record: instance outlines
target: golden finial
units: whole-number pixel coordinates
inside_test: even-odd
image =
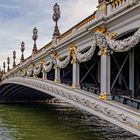
[[[100,27],[99,27],[95,28],[95,30],[96,32],[105,33],[107,32],[107,29]]]

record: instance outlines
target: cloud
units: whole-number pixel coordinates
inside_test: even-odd
[[[13,9],[19,9],[22,8],[18,5],[12,5],[4,4],[0,4],[0,8]]]
[[[59,22],[59,28],[61,33],[65,32],[67,30],[94,12],[96,8],[97,4],[97,0],[75,0],[68,1],[60,0],[40,0],[36,1],[32,0],[26,0],[22,1],[16,0],[1,0],[0,3],[0,51],[0,67],[2,67],[2,63],[8,58],[6,57],[10,56],[12,60],[12,54],[13,50],[17,50],[17,63],[19,62],[20,54],[21,56],[20,48],[20,44],[23,40],[26,44],[25,49],[25,56],[27,57],[32,54],[31,53],[33,44],[32,35],[32,28],[37,27],[39,35],[39,37],[37,41],[38,48],[40,48],[47,44],[52,38],[52,34],[54,29],[54,23],[52,20],[52,13],[53,13],[52,9],[53,5],[57,2],[60,5],[61,9],[61,18]]]

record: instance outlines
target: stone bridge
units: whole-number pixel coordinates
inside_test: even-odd
[[[39,50],[38,51],[36,41],[38,37],[38,33],[35,27],[33,31],[33,37],[34,43],[31,56],[25,59],[24,56],[25,43],[21,42],[21,49],[22,53],[20,62],[17,66],[15,62],[16,55],[15,57],[16,51],[13,52],[13,68],[10,70],[10,58],[6,59],[8,64],[7,71],[5,69],[5,61],[3,64],[3,70],[1,70],[0,99],[1,102],[32,101],[45,101],[54,97],[66,101],[74,106],[79,107],[87,111],[121,127],[135,134],[140,136],[140,60],[140,0],[100,0],[96,11],[88,17],[61,35],[60,35],[57,23],[60,15],[59,11],[53,14],[53,19],[56,23],[53,38],[50,42]],[[56,3],[54,7],[60,7]]]

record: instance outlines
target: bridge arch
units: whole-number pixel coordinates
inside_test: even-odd
[[[28,102],[35,101],[46,101],[46,100],[54,98],[54,97],[50,95],[40,91],[31,87],[26,85],[26,86],[21,84],[15,83],[6,83],[2,85],[1,88],[0,97],[0,101],[10,102],[14,102],[21,101],[19,102],[26,101],[30,101]]]
[[[13,93],[8,97],[7,95],[11,93],[11,91],[8,92],[3,101],[10,101],[10,100],[14,101],[25,100],[29,101],[36,100],[44,98],[45,100],[50,98],[51,100],[54,96],[62,100],[74,105],[75,106],[83,109],[92,113],[93,114],[98,116],[117,125],[122,127],[129,131],[133,132],[135,134],[139,135],[139,124],[140,118],[139,113],[133,110],[129,110],[124,106],[117,104],[116,104],[112,101],[106,101],[108,100],[103,101],[99,99],[97,95],[91,94],[88,92],[80,90],[73,90],[68,86],[61,84],[55,83],[51,81],[46,80],[42,80],[38,78],[27,78],[20,77],[16,78],[13,78],[5,80],[1,83],[1,88],[7,87],[11,88],[13,86],[8,86],[9,84],[14,86],[18,86],[17,91],[17,92],[13,90]],[[28,91],[26,90],[31,91],[31,94],[27,93],[24,94],[24,91]],[[25,89],[23,90],[21,92],[21,89]]]

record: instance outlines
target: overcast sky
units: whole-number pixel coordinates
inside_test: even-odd
[[[35,26],[38,30],[39,37],[37,41],[37,45],[38,49],[42,48],[46,44],[51,41],[54,28],[54,24],[52,20],[52,13],[53,13],[52,9],[53,5],[57,2],[60,6],[61,10],[61,18],[59,21],[59,29],[61,34],[63,33],[76,24],[91,14],[96,10],[96,6],[98,5],[98,0],[0,0],[0,66],[1,68],[4,61],[7,62],[7,57],[10,56],[11,60],[11,64],[12,62],[12,53],[14,49],[17,53],[17,58],[16,63],[18,63],[21,55],[20,48],[21,41],[25,41],[25,58],[31,55],[33,43],[32,36],[32,31]]]

